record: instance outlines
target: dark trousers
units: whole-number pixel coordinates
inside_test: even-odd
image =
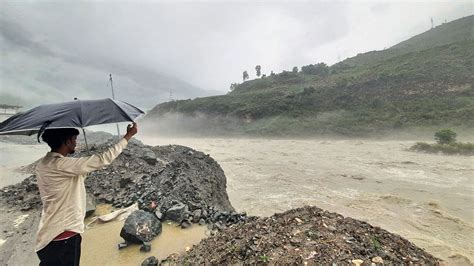
[[[56,241],[52,241],[44,248],[38,251],[37,254],[40,260],[40,266],[79,266],[81,249],[81,243],[82,237],[78,234],[74,236],[65,240]]]

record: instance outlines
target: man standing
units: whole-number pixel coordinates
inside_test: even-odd
[[[80,233],[84,233],[84,221],[86,210],[86,194],[84,182],[85,175],[92,171],[101,169],[110,164],[122,151],[127,145],[129,140],[137,133],[137,124],[127,126],[127,133],[119,142],[102,153],[86,157],[77,158],[65,157],[75,152],[76,142],[79,131],[73,128],[47,129],[41,137],[52,149],[41,159],[36,168],[36,174],[43,208],[38,230],[35,250],[40,260],[40,265],[79,265],[81,249],[81,238]]]

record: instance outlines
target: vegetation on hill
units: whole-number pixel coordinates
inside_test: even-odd
[[[200,128],[183,128],[188,130],[205,132],[218,130],[234,134],[273,135],[302,135],[325,134],[362,135],[417,126],[474,127],[474,52],[474,41],[466,28],[466,21],[474,23],[474,15],[438,27],[384,51],[371,52],[348,59],[332,66],[321,63],[305,66],[288,71],[233,85],[232,91],[225,95],[164,103],[157,106],[149,112],[148,117],[154,117],[172,113],[179,113],[200,120],[192,126]],[[446,44],[448,38],[453,38],[451,43]]]

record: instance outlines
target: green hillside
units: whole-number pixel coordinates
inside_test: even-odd
[[[362,54],[329,67],[324,64],[304,66],[298,73],[285,71],[273,76],[244,82],[226,95],[171,102],[160,104],[150,111],[145,120],[172,114],[184,114],[195,119],[195,123],[179,125],[180,129],[204,133],[209,132],[260,135],[304,135],[325,134],[360,135],[382,132],[389,130],[423,126],[455,126],[474,127],[474,43],[472,32],[472,26],[474,15],[442,25],[394,46],[387,50]]]
[[[439,46],[447,45],[452,43],[472,40],[474,35],[474,15],[455,20],[449,23],[446,23],[415,36],[407,40],[395,45],[388,49],[380,51],[373,51],[357,55],[357,56],[347,59],[340,63],[340,64],[352,66],[356,65],[377,63],[376,62],[411,52],[419,51]]]

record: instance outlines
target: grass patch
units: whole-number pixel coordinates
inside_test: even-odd
[[[474,156],[474,143],[461,143],[459,142],[447,144],[430,144],[422,142],[419,142],[410,148],[410,150],[415,151],[430,153],[441,153],[453,155],[457,154],[461,155]]]

